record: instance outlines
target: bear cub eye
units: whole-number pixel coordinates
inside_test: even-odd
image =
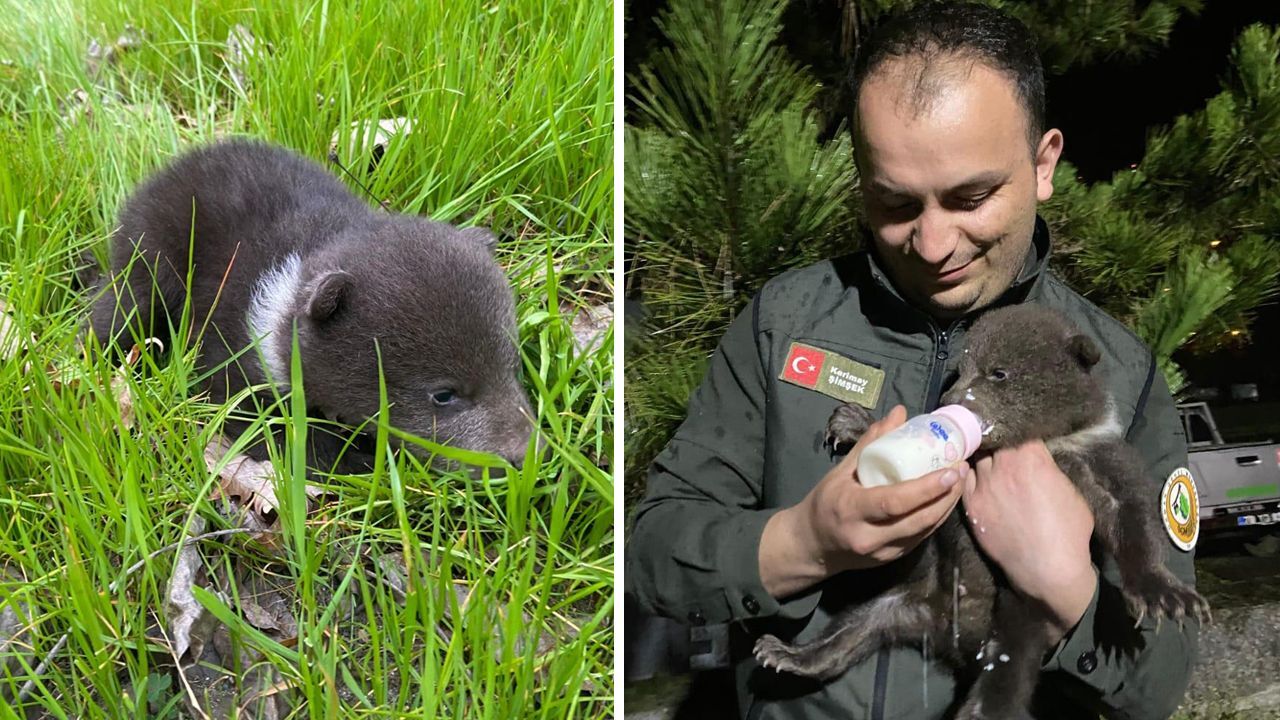
[[[988,379],[997,382],[1005,381],[1008,377],[1008,373],[1002,369],[995,369],[988,375]]]
[[[457,399],[457,394],[453,389],[447,389],[438,390],[430,394],[431,400],[434,405],[443,407],[454,403]]]

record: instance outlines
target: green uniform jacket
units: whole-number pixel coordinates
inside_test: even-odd
[[[929,664],[915,647],[889,648],[824,684],[761,669],[749,652],[755,637],[767,633],[804,641],[819,635],[841,608],[887,590],[892,568],[843,573],[779,603],[763,588],[758,569],[758,547],[765,523],[778,509],[797,504],[837,461],[822,444],[826,421],[840,400],[780,379],[792,343],[804,343],[885,372],[873,414],[878,417],[900,403],[913,415],[932,410],[953,378],[971,316],[943,327],[902,299],[868,252],[861,252],[784,273],[769,282],[729,327],[691,404],[686,420],[651,468],[646,497],[638,509],[626,554],[626,587],[646,610],[697,625],[729,622],[740,711],[747,718],[941,718],[954,708],[955,685],[946,669]],[[1087,717],[1162,718],[1171,715],[1185,692],[1196,655],[1198,624],[1145,621],[1136,631],[1118,594],[1115,562],[1096,551],[1095,564],[1100,570],[1099,589],[1082,619],[1045,661],[1035,704],[1035,717]],[[1151,513],[1159,513],[1161,486],[1175,468],[1186,467],[1186,441],[1172,398],[1149,350],[1131,332],[1070,289],[1046,269],[1050,243],[1046,226],[1038,218],[1031,251],[1018,278],[996,305],[1031,301],[1064,311],[1103,351],[1102,369],[1131,443],[1141,452],[1148,472],[1132,481],[1148,485]],[[1194,582],[1193,557],[1167,543],[1167,566],[1186,582]],[[1124,638],[1119,645],[1094,638]]]

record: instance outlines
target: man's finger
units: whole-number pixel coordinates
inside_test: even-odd
[[[904,517],[900,522],[903,526],[902,531],[913,534],[917,533],[927,535],[935,531],[950,514],[958,504],[960,500],[963,481],[960,481],[944,495]]]
[[[883,522],[895,520],[916,510],[950,493],[963,477],[959,469],[954,466],[927,474],[918,478],[893,485],[865,489],[863,501],[866,505],[864,510],[866,519],[873,522]]]
[[[872,526],[883,536],[885,546],[898,546],[910,550],[938,529],[955,508],[960,498],[958,485],[952,487],[950,492],[941,496],[892,523]]]
[[[907,411],[904,405],[898,404],[892,408],[886,418],[891,426],[895,427],[905,423],[907,418]]]
[[[977,475],[974,469],[970,467],[967,471],[964,483],[963,497],[966,499],[970,498],[976,490],[977,482]]]
[[[884,555],[883,549],[893,549],[887,554],[893,557],[883,557],[886,561],[898,558],[912,551],[929,537],[937,528],[931,527],[923,531],[912,534],[908,536],[896,538],[888,542],[883,546],[882,553]],[[943,518],[947,516],[944,513]]]

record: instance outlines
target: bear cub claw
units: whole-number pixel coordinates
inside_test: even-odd
[[[1147,616],[1155,617],[1158,623],[1163,617],[1181,624],[1184,618],[1193,617],[1203,624],[1211,623],[1212,619],[1209,603],[1196,591],[1165,571],[1152,574],[1145,574],[1125,584],[1122,593],[1130,614],[1135,620],[1135,627],[1141,624]]]
[[[845,453],[849,451],[861,436],[865,434],[874,420],[869,410],[859,405],[852,403],[837,406],[828,421],[824,441],[833,453]]]

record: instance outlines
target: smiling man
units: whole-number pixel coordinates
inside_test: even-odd
[[[1011,285],[1026,256],[1035,227],[1037,201],[1047,200],[1053,192],[1052,175],[1064,143],[1060,130],[1028,130],[1028,125],[1043,123],[1037,111],[1030,115],[1006,73],[973,59],[908,56],[886,59],[861,87],[857,114],[858,164],[863,171],[865,209],[885,268],[910,302],[940,318],[954,317],[990,305]],[[932,89],[931,97],[915,96]]]
[[[856,481],[858,446],[842,459],[823,446],[826,418],[842,402],[857,402],[885,419],[868,434],[874,438],[912,415],[933,410],[952,378],[972,320],[990,308],[1031,301],[1066,313],[1104,349],[1101,365],[1128,441],[1141,451],[1147,472],[1131,481],[1149,486],[1150,512],[1160,514],[1161,488],[1186,466],[1185,444],[1174,406],[1149,350],[1125,328],[1063,285],[1047,268],[1051,239],[1035,208],[1053,194],[1052,176],[1064,144],[1061,131],[1045,128],[1043,72],[1030,35],[1019,22],[987,6],[925,4],[879,29],[862,49],[856,73],[854,138],[871,241],[868,250],[790,272],[770,281],[731,325],[690,405],[688,418],[651,469],[648,494],[638,511],[627,552],[627,587],[645,608],[695,624],[732,622],[739,708],[744,717],[942,718],[955,711],[964,686],[908,643],[886,650],[824,684],[761,668],[748,653],[754,638],[767,632],[797,643],[819,637],[842,607],[888,592],[920,556],[916,549],[963,501],[966,514],[984,519],[977,541],[1015,590],[1036,602],[1057,645],[1043,663],[1034,717],[1088,717],[1090,712],[1137,718],[1167,717],[1179,703],[1195,661],[1196,623],[1135,623],[1119,597],[1114,559],[1089,548],[1094,518],[1039,440],[891,487],[864,488]],[[1190,583],[1194,576],[1189,548],[1169,543],[1168,568]]]

